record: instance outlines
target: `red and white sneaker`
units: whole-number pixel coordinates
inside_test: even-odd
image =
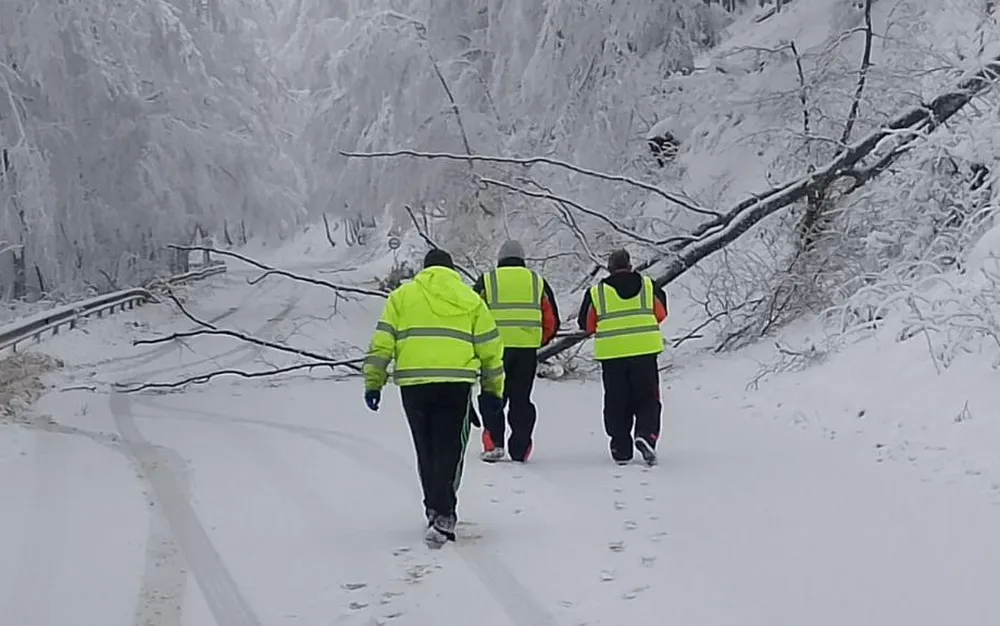
[[[506,458],[504,447],[496,446],[490,434],[485,429],[482,434],[483,451],[480,455],[481,461],[492,463],[502,461]]]

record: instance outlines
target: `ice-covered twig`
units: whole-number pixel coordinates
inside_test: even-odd
[[[589,169],[560,160],[541,156],[523,158],[480,155],[461,155],[443,152],[428,152],[406,149],[366,152],[340,150],[340,154],[346,157],[361,158],[396,158],[405,156],[429,159],[436,159],[491,162],[525,166],[526,167],[537,164],[545,164],[566,169],[584,175],[612,182],[620,182],[653,193],[674,204],[696,213],[717,217],[719,212],[698,206],[693,202],[648,183],[624,175],[612,174]]]

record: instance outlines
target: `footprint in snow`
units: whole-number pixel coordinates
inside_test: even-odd
[[[369,603],[360,601],[351,601],[348,606],[352,610],[359,610],[367,607]]]
[[[626,520],[624,523],[624,529],[629,531],[638,529],[638,523],[633,520]]]
[[[654,567],[657,559],[658,558],[654,555],[650,556],[640,556],[640,562],[643,567],[650,568]]]
[[[384,591],[381,596],[379,603],[381,605],[387,605],[391,603],[393,599],[402,595],[404,595],[400,592],[390,591]]]
[[[615,574],[614,570],[602,570],[601,575],[601,582],[611,582],[615,580]]]
[[[354,591],[362,589],[366,587],[368,583],[360,582],[355,582],[351,583],[346,583],[342,585],[342,588],[349,591]]]
[[[620,553],[625,550],[625,546],[624,541],[619,540],[610,542],[608,546],[609,550],[616,553]]]
[[[617,499],[614,503],[614,508],[619,511],[623,510],[627,507],[626,506],[625,502],[618,500]]]
[[[645,585],[638,587],[634,588],[622,594],[622,599],[629,600],[635,599],[637,596],[649,588],[649,585]]]

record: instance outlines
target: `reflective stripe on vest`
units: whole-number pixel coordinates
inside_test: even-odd
[[[643,277],[642,288],[637,296],[627,299],[621,299],[613,288],[603,283],[599,283],[591,289],[591,298],[598,319],[595,340],[594,356],[598,360],[611,359],[661,353],[664,347],[664,342],[655,313],[655,297],[653,281],[648,277]]]
[[[390,334],[395,338],[397,359],[393,379],[399,385],[441,381],[466,382],[475,383],[481,375],[484,379],[495,378],[503,374],[503,370],[480,370],[478,360],[475,356],[475,345],[488,342],[498,338],[500,333],[495,329],[481,335],[446,327],[416,327],[397,329],[383,322],[378,322],[376,329]],[[382,360],[370,356],[373,365],[388,365],[374,362]],[[454,367],[458,364],[467,364],[467,367]]]
[[[537,348],[541,346],[543,335],[543,318],[541,305],[543,293],[543,282],[538,274],[526,267],[499,267],[483,276],[486,295],[486,302],[499,330],[504,347],[521,348]]]

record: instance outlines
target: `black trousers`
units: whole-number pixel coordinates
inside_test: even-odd
[[[536,408],[531,399],[537,369],[536,350],[532,348],[505,348],[504,353],[505,382],[504,400],[506,408],[506,419],[503,412],[496,415],[482,415],[483,425],[497,447],[504,445],[506,423],[510,424],[510,435],[506,449],[514,461],[523,461],[532,444],[532,437],[537,417]]]
[[[628,460],[633,458],[634,438],[642,438],[655,448],[661,425],[661,405],[657,354],[605,360],[601,362],[604,393],[603,413],[605,430],[610,439],[610,451],[614,460]]]
[[[457,493],[461,480],[464,464],[464,455],[469,437],[469,415],[471,383],[443,382],[400,387],[402,403],[409,424],[415,448],[419,477],[423,492],[425,508],[443,515],[456,514]]]

